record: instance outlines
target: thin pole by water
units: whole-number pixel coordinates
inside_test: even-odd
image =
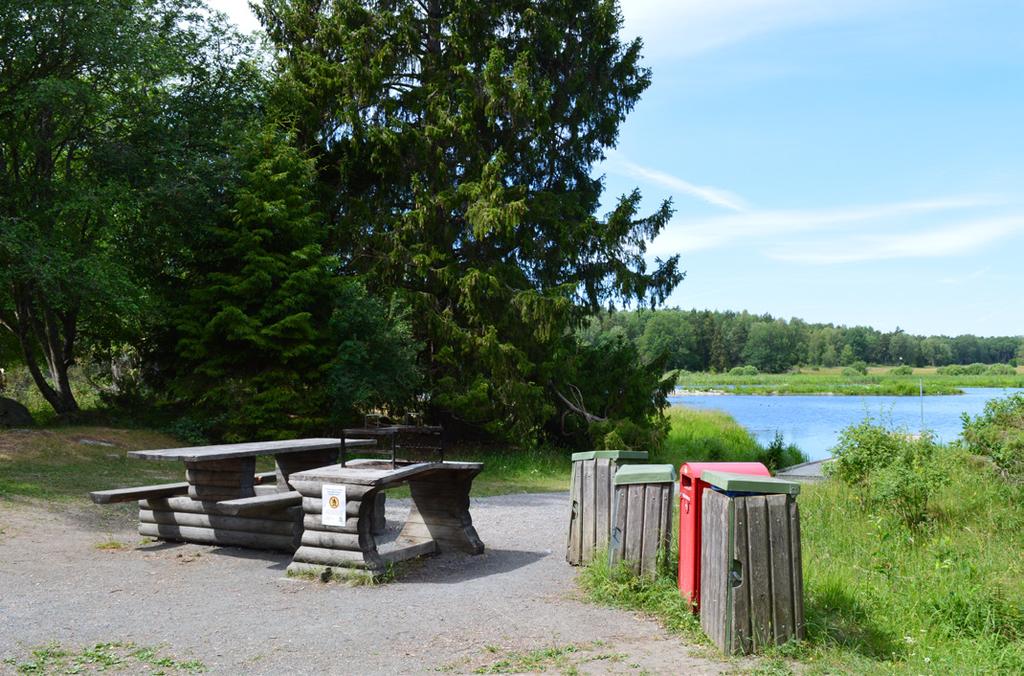
[[[923,383],[923,379],[919,379],[920,405],[920,422],[921,430],[924,431],[924,404]]]

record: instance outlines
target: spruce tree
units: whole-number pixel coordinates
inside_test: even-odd
[[[411,307],[436,414],[524,440],[566,410],[566,393],[584,380],[560,358],[579,349],[574,330],[598,308],[619,303],[659,304],[681,279],[676,257],[647,266],[644,244],[662,230],[671,213],[667,202],[649,216],[639,216],[640,193],[621,195],[607,215],[598,217],[603,184],[593,169],[616,140],[619,126],[650,82],[650,72],[640,64],[641,41],[620,41],[621,16],[615,1],[594,0],[458,2],[454,0],[334,0],[266,0],[256,9],[277,51],[279,82],[275,104],[295,122],[300,146],[311,148],[317,162],[319,199],[330,220],[332,248],[379,293],[398,292]],[[646,410],[653,411],[654,394],[646,393]]]

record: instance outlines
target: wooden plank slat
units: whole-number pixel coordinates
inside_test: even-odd
[[[644,515],[643,528],[641,539],[640,566],[640,574],[654,578],[657,572],[657,557],[660,540],[659,526],[661,519],[661,487],[657,484],[647,484],[643,486]]]
[[[584,565],[593,559],[595,553],[596,535],[595,490],[595,463],[592,459],[580,463],[583,476],[582,484],[581,515],[582,542],[581,549],[581,561]]]
[[[612,474],[610,470],[610,458],[599,458],[594,461],[595,481],[595,540],[594,545],[595,553],[603,553],[607,549],[610,531]]]
[[[790,515],[789,513],[791,544],[791,559],[793,587],[793,597],[794,605],[793,618],[795,634],[798,639],[805,638],[804,606],[803,597],[802,550],[799,509],[796,499],[790,501],[789,505]]]
[[[334,526],[322,524],[321,514],[304,514],[302,518],[303,527],[307,530],[318,530],[326,532],[351,533],[358,533],[358,516],[346,516],[345,526]]]
[[[328,449],[332,447],[340,449],[341,438],[312,438],[290,440],[255,442],[190,447],[144,450],[128,452],[129,456],[146,460],[180,460],[188,462],[204,462],[243,457],[253,457],[261,455],[271,455]],[[375,446],[374,440],[345,440],[346,446]]]
[[[242,515],[258,513],[266,509],[282,509],[293,506],[298,506],[302,504],[302,497],[297,491],[285,493],[276,493],[265,495],[221,501],[217,503],[219,507],[224,513],[234,515]]]
[[[182,495],[188,492],[189,484],[185,482],[136,487],[132,488],[122,488],[89,492],[90,499],[96,504],[104,504],[151,499],[158,499]]]
[[[642,554],[644,516],[644,486],[640,484],[633,484],[627,486],[627,496],[628,508],[623,559],[628,562],[629,566],[634,573],[639,573]]]
[[[140,509],[147,509],[157,511],[168,511],[204,514],[217,514],[227,516],[238,516],[219,506],[223,503],[203,501],[196,501],[186,497],[174,497],[162,499],[144,500],[139,501]],[[275,520],[294,520],[288,515],[288,510],[277,505],[273,505],[254,510],[247,510],[244,516]]]
[[[772,586],[772,594],[774,641],[779,646],[794,635],[793,626],[793,601],[791,560],[791,547],[789,525],[789,496],[780,494],[766,496],[769,519],[769,537]]]
[[[621,562],[625,555],[625,534],[627,526],[628,512],[628,485],[616,486],[613,495],[613,506],[612,527],[610,537],[610,544],[609,565],[614,568]]]
[[[661,484],[662,496],[662,509],[659,527],[661,534],[661,547],[664,552],[664,565],[666,570],[675,570],[674,566],[677,562],[672,561],[673,542],[675,535],[673,527],[673,515],[675,507],[675,503],[674,484]]]
[[[748,525],[748,538],[750,594],[751,638],[753,650],[757,651],[774,644],[774,631],[772,625],[770,564],[770,550],[768,532],[768,516],[767,505],[764,496],[747,496],[746,502]]]
[[[582,502],[582,473],[578,462],[573,462],[570,481],[570,520],[566,559],[572,565],[580,565],[582,554],[581,506]]]
[[[733,550],[731,554],[732,561],[730,567],[730,583],[732,585],[731,640],[727,651],[732,654],[738,653],[747,654],[752,651],[752,644],[750,623],[751,591],[749,576],[748,529],[747,504],[746,498],[735,498],[734,503],[733,526],[734,539]]]
[[[702,628],[711,640],[722,650],[726,651],[725,619],[727,596],[726,584],[728,571],[726,562],[728,557],[726,532],[728,528],[728,498],[714,491],[704,490],[702,504],[701,577],[699,582],[701,591],[700,617]]]

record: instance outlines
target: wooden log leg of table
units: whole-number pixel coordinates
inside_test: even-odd
[[[281,454],[275,456],[275,466],[277,477],[277,491],[282,492],[294,490],[289,481],[291,474],[301,471],[334,464],[338,462],[340,450],[340,444],[339,448],[333,449],[308,451],[295,453]]]
[[[189,483],[188,495],[191,499],[202,501],[214,501],[251,497],[255,495],[255,457],[238,458],[221,460],[186,462],[186,478]]]
[[[452,547],[471,554],[483,554],[484,546],[473,525],[469,510],[471,484],[477,472],[472,473],[441,470],[422,480],[409,480],[413,503],[410,514],[398,539],[414,542],[436,541],[442,547]]]
[[[378,489],[361,486],[346,486],[346,518],[343,526],[325,525],[322,518],[321,482],[297,482],[295,487],[303,496],[303,530],[298,548],[288,569],[289,574],[352,578],[379,577],[386,572],[388,562],[379,555],[372,531],[372,516]]]

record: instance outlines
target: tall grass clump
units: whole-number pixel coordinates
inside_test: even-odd
[[[1015,483],[1024,483],[1024,395],[1016,394],[1009,397],[991,400],[986,403],[983,413],[975,417],[963,414],[963,437],[969,449],[976,454],[991,458],[1004,478]]]
[[[779,433],[769,445],[762,445],[743,427],[725,412],[710,410],[699,410],[675,406],[666,411],[671,425],[668,434],[661,450],[653,454],[652,461],[670,463],[676,466],[688,461],[753,461],[762,462],[772,470],[804,462],[808,459],[796,446],[785,444]]]

